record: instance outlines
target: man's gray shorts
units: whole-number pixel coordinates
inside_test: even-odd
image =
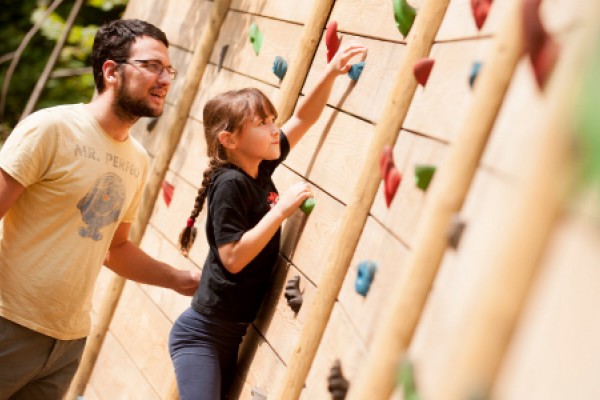
[[[59,340],[43,335],[0,317],[0,400],[59,400],[63,398],[78,367],[84,348],[86,339],[68,340]]]

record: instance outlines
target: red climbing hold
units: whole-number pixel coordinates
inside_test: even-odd
[[[401,175],[394,164],[392,150],[390,146],[386,146],[383,150],[380,159],[380,170],[384,185],[384,194],[387,207],[389,208],[401,181]]]
[[[337,21],[332,21],[327,25],[326,32],[326,38],[325,38],[327,50],[327,62],[329,63],[334,56],[338,50],[341,42],[337,34]]]
[[[487,18],[489,11],[491,7],[492,0],[471,0],[471,5],[473,16],[475,20],[476,25],[478,29],[481,29],[485,22]]]
[[[174,190],[174,186],[171,184],[163,180],[162,184],[163,198],[168,208],[168,206],[169,206],[173,196]]]
[[[416,62],[413,68],[414,75],[418,83],[419,83],[423,86],[425,86],[428,80],[431,71],[434,64],[435,60],[430,58],[423,58]]]
[[[540,19],[539,10],[541,0],[525,0],[523,4],[523,19],[526,51],[528,52],[533,68],[538,87],[543,88],[555,64],[558,57],[558,46],[551,36],[549,36]]]

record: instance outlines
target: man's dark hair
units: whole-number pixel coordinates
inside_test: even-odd
[[[91,57],[92,69],[93,67],[94,80],[99,93],[103,91],[105,87],[102,68],[103,64],[108,60],[113,60],[119,62],[125,61],[129,56],[131,45],[138,37],[146,36],[161,41],[167,48],[169,44],[164,32],[155,26],[145,21],[134,19],[125,19],[112,21],[100,27],[95,36]]]

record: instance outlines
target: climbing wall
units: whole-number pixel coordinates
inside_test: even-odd
[[[416,167],[442,167],[452,149],[460,145],[459,137],[474,106],[474,64],[485,70],[510,14],[509,1],[495,0],[481,28],[476,27],[469,0],[450,0],[428,56],[435,61],[427,81],[406,97],[410,105],[392,148],[393,160],[403,178],[388,208],[381,183],[355,246],[334,246],[349,207],[361,191],[358,180],[390,97],[392,85],[412,45],[397,29],[392,0],[336,0],[326,22],[336,21],[342,41],[357,38],[370,48],[364,69],[357,82],[343,75],[336,82],[324,113],[273,176],[280,193],[296,182],[306,180],[312,185],[317,205],[308,218],[298,210],[283,226],[283,241],[273,287],[241,348],[234,398],[250,399],[262,392],[273,399],[279,393],[308,320],[321,317],[320,304],[313,302],[324,283],[323,273],[328,261],[335,252],[350,252],[351,259],[325,329],[299,395],[303,399],[327,399],[329,370],[338,359],[352,394],[359,377],[364,374],[377,331],[386,328],[383,316],[396,294],[397,282],[405,278],[412,251],[420,245],[418,232],[436,177],[429,188],[416,186]],[[548,118],[548,96],[536,84],[529,59],[523,57],[516,67],[481,159],[477,161],[463,206],[456,213],[465,228],[455,247],[446,249],[405,354],[414,365],[414,381],[422,399],[442,399],[455,362],[460,359],[475,307],[490,276],[500,232],[526,193],[529,174],[545,134],[543,122]],[[568,208],[549,234],[549,243],[532,275],[515,325],[489,321],[512,336],[494,375],[493,396],[500,399],[599,398],[600,387],[594,378],[600,370],[600,321],[594,307],[600,300],[595,284],[600,276],[593,260],[597,260],[600,236],[583,200]],[[278,105],[282,102],[283,83],[271,70],[277,56],[291,63],[299,47],[307,45],[300,40],[318,0],[291,3],[283,0],[233,0],[218,34],[175,153],[172,158],[140,247],[153,256],[181,269],[201,269],[208,249],[203,235],[204,213],[198,218],[199,237],[187,259],[176,250],[177,237],[189,214],[207,162],[201,111],[206,101],[219,92],[251,86],[259,88]],[[86,399],[177,399],[173,370],[166,346],[172,321],[189,305],[190,299],[167,290],[127,282],[84,395]],[[162,152],[169,116],[176,112],[193,52],[215,4],[207,0],[130,0],[125,17],[145,19],[164,29],[169,39],[172,62],[181,74],[169,93],[164,115],[157,120],[144,118],[135,125],[134,134],[145,146],[153,160]],[[544,0],[540,13],[542,22],[561,47],[569,46],[575,35],[589,24],[588,11],[599,9],[582,0]],[[312,87],[326,65],[325,25],[305,77],[285,76],[303,82],[300,96]],[[377,265],[372,285],[364,297],[354,289],[359,263],[369,260]],[[298,275],[304,303],[297,314],[289,307],[284,296],[286,281]],[[103,270],[94,296],[94,317],[98,315],[113,273]],[[253,23],[263,35],[258,55],[247,35]],[[497,282],[505,286],[507,299],[511,297],[512,281]],[[419,14],[427,0],[410,1]],[[466,395],[479,396],[482,389],[476,385]],[[402,388],[397,387],[393,397],[403,399]],[[371,178],[379,182],[382,176],[375,172]]]

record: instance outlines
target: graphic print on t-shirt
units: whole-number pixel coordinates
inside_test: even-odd
[[[117,175],[113,173],[106,173],[96,180],[92,189],[78,202],[77,207],[81,212],[82,220],[88,226],[80,227],[79,234],[84,238],[88,237],[96,241],[102,240],[103,234],[98,230],[118,220],[120,214],[125,200],[125,186],[121,178]]]
[[[275,192],[270,192],[267,198],[267,200],[271,209],[277,204],[279,197],[277,193]]]

